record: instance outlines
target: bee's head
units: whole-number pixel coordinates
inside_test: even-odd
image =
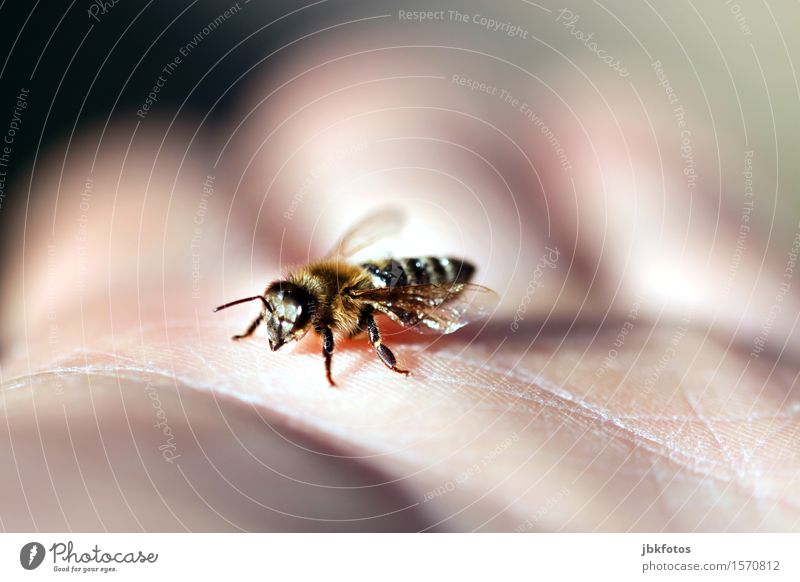
[[[307,332],[310,326],[314,303],[313,297],[305,290],[299,286],[288,281],[276,281],[269,285],[264,294],[264,306],[263,315],[266,325],[270,348],[275,351],[285,344],[302,338]]]

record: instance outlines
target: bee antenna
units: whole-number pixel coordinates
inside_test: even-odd
[[[263,302],[266,308],[269,309],[266,299],[262,295],[259,295],[240,299],[224,304],[213,309],[213,312],[217,312],[223,309],[243,303],[259,299]]]

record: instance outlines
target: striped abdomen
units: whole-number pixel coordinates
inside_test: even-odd
[[[411,285],[457,283],[464,283],[469,282],[476,268],[470,263],[453,257],[422,257],[417,258],[389,259],[365,263],[360,266],[371,276],[375,288]]]

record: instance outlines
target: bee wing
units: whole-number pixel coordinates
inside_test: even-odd
[[[388,287],[356,291],[352,294],[360,300],[371,303],[375,309],[383,313],[404,327],[422,333],[450,334],[472,321],[489,315],[499,299],[494,291],[480,285],[461,283],[457,284],[431,284]]]
[[[405,217],[401,211],[394,209],[383,209],[368,215],[352,227],[337,243],[328,254],[329,258],[339,258],[348,259],[363,250],[373,246],[382,240],[396,237],[404,227]]]

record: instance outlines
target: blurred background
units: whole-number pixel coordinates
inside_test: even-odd
[[[216,270],[224,253],[238,272],[255,261],[298,261],[325,248],[346,226],[372,207],[393,203],[410,209],[414,217],[404,253],[454,252],[476,258],[483,282],[500,289],[510,312],[519,304],[546,245],[559,251],[559,266],[548,277],[570,279],[570,286],[544,285],[533,308],[573,315],[577,306],[602,312],[643,292],[651,312],[757,331],[772,306],[798,226],[797,167],[798,82],[793,59],[799,47],[787,27],[796,15],[792,2],[775,2],[748,13],[737,3],[622,6],[589,2],[567,8],[522,2],[495,7],[476,2],[435,8],[395,2],[239,3],[198,2],[137,4],[79,4],[46,13],[11,4],[4,7],[3,107],[8,148],[2,201],[4,279],[10,287],[3,295],[3,349],[19,338],[21,318],[46,317],[19,309],[24,279],[10,274],[26,257],[29,288],[48,274],[92,294],[95,268],[62,277],[61,269],[96,263],[94,252],[119,242],[111,284],[128,285],[137,277],[128,260],[146,269],[169,265],[171,287],[179,285],[189,294],[218,297]],[[789,292],[771,340],[787,339],[797,308],[795,292]],[[213,183],[213,197],[202,194],[207,175]],[[174,314],[193,302],[168,305]],[[265,272],[251,273],[261,287]],[[106,231],[114,207],[114,229]]]
[[[722,355],[702,371],[703,378],[725,378],[730,387],[757,366],[766,366],[757,395],[775,381],[781,411],[797,411],[800,219],[800,112],[796,2],[595,2],[399,2],[325,0],[313,2],[184,1],[139,3],[74,1],[58,9],[19,1],[0,4],[0,247],[3,291],[0,295],[0,381],[6,382],[86,351],[96,338],[112,338],[107,355],[112,357],[119,334],[166,334],[181,321],[203,326],[213,305],[260,290],[284,268],[322,254],[350,224],[376,207],[403,207],[410,222],[396,255],[447,254],[469,257],[480,267],[476,281],[497,290],[502,299],[487,332],[522,343],[520,358],[530,353],[530,341],[546,328],[555,344],[568,346],[577,328],[590,336],[610,327],[593,368],[623,373],[630,367],[616,356],[631,329],[645,321],[680,341],[688,332],[720,342]],[[667,527],[663,521],[610,521],[606,528]],[[231,331],[249,321],[249,311],[225,318]],[[796,422],[782,442],[796,451]],[[733,371],[719,363],[735,351],[739,359]],[[644,334],[632,344],[644,354],[651,336]],[[192,528],[229,527],[210,518]],[[414,520],[385,529],[420,529]],[[575,529],[600,526],[592,520],[570,524]],[[11,528],[36,526],[21,516]],[[178,527],[156,519],[153,529]],[[512,530],[519,518],[496,527]]]

